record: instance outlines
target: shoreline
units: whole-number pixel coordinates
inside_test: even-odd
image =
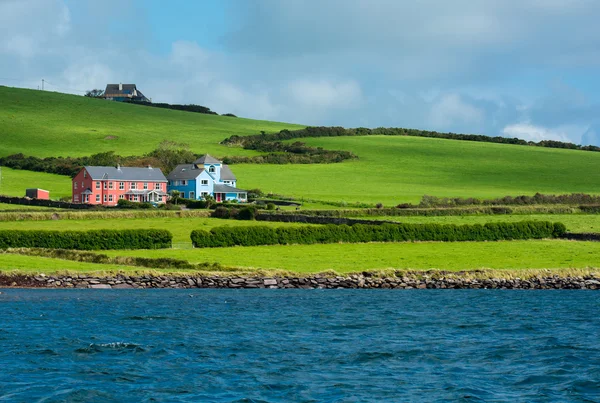
[[[194,288],[213,289],[577,289],[600,290],[600,277],[595,275],[577,276],[564,276],[554,275],[525,278],[471,278],[459,275],[445,276],[415,275],[411,273],[404,273],[398,276],[376,277],[367,273],[342,276],[313,275],[304,277],[282,276],[265,277],[261,276],[223,276],[196,274],[190,275],[130,275],[120,274],[108,276],[74,275],[46,275],[0,274],[0,288],[88,289],[190,289]]]

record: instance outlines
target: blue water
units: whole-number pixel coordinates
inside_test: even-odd
[[[241,402],[517,401],[528,402],[565,401],[600,402],[600,293],[592,291],[414,290],[27,290],[5,289],[0,296],[0,402],[196,402],[200,401]]]

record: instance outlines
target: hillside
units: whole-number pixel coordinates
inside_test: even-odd
[[[193,151],[200,153],[210,153],[217,156],[228,155],[254,155],[252,151],[233,149],[217,144],[230,135],[256,134],[261,131],[272,132],[287,128],[299,128],[303,126],[265,121],[226,117],[132,105],[59,93],[4,87],[0,86],[0,157],[20,152],[40,157],[55,156],[80,156],[114,150],[123,155],[140,155],[152,150],[164,139],[190,144]]]
[[[264,191],[303,198],[352,203],[358,202],[394,204],[402,202],[417,202],[425,194],[439,196],[484,198],[536,193],[600,193],[600,153],[596,152],[403,136],[369,136],[301,139],[309,145],[332,149],[353,151],[360,159],[332,164],[294,165],[261,165],[241,164],[234,167],[241,189],[259,188]],[[208,152],[216,156],[235,155],[255,155],[255,151],[218,145],[220,141],[233,134],[255,134],[261,131],[276,131],[300,126],[287,124],[199,114],[124,104],[55,93],[0,87],[0,156],[21,152],[27,155],[48,156],[86,155],[103,151],[113,151],[123,155],[138,155],[151,150],[162,140],[167,139],[189,143],[195,152]],[[36,178],[5,170],[5,189],[15,189],[14,194],[21,195],[26,187],[45,186],[46,178]],[[64,184],[53,183],[54,196],[68,192],[70,180],[65,177]],[[27,177],[28,181],[19,182],[21,177]]]

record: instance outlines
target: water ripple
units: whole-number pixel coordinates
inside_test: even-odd
[[[598,294],[575,291],[546,291],[539,292],[476,290],[444,291],[348,290],[123,290],[107,293],[91,293],[84,290],[12,290],[4,296],[0,319],[0,401],[53,402],[108,402],[119,401],[152,402],[281,402],[512,401],[544,402],[553,401],[600,401],[600,323]]]

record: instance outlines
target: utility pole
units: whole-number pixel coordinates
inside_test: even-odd
[[[44,89],[44,79],[42,79],[42,92]]]

